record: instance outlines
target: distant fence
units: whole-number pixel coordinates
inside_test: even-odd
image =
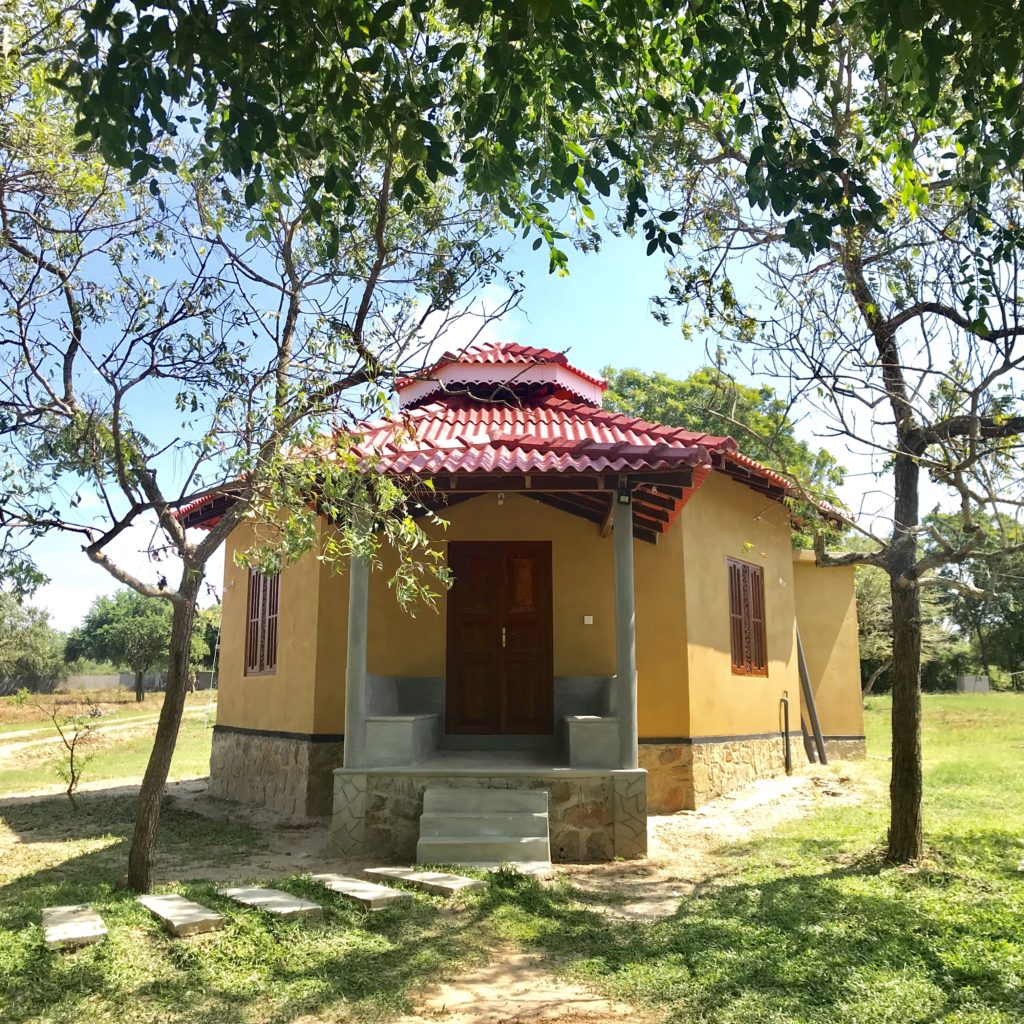
[[[957,677],[956,682],[957,692],[964,693],[986,693],[990,692],[990,682],[987,674],[980,675],[961,675]]]
[[[135,678],[133,673],[121,673],[104,675],[74,675],[69,677],[62,688],[72,690],[83,690],[94,691],[117,688],[134,690]],[[166,672],[147,673],[143,678],[144,687],[148,691],[161,691],[165,688]],[[213,683],[211,671],[199,671],[197,675],[196,689],[210,689]]]
[[[60,688],[71,690],[88,690],[92,691],[118,688],[121,676],[114,674],[108,675],[71,675]]]

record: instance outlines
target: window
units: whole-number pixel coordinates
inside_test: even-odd
[[[762,567],[733,559],[728,559],[731,649],[732,670],[734,674],[764,676],[768,675],[766,641],[764,589],[764,575]]]
[[[249,571],[246,649],[246,675],[273,673],[276,669],[278,642],[279,574],[265,575],[253,570]]]

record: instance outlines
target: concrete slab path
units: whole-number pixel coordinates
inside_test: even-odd
[[[189,900],[177,894],[139,895],[138,902],[145,907],[164,924],[169,931],[176,936],[181,937],[221,930],[224,926],[225,920],[224,916],[202,905]]]
[[[52,949],[66,949],[75,948],[101,941],[107,935],[108,931],[99,914],[90,905],[68,905],[43,909],[42,923],[46,945]]]
[[[218,894],[226,897],[240,904],[284,917],[304,917],[313,918],[322,915],[322,907],[315,903],[282,891],[258,887],[232,887],[217,890]]]
[[[470,891],[486,888],[487,883],[483,880],[442,872],[426,871],[400,867],[378,867],[365,869],[362,873],[365,879],[375,882],[399,882],[435,895],[451,896],[463,891]]]
[[[371,911],[380,910],[398,901],[411,899],[410,894],[358,878],[328,873],[311,875],[313,879],[337,894]]]

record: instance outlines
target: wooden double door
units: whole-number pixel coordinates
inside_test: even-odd
[[[451,734],[491,734],[524,735],[550,734],[553,730],[553,672],[551,542],[452,542],[448,545],[448,562],[455,579],[447,600],[446,731]]]

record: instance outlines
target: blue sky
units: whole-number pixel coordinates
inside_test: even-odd
[[[684,341],[678,329],[659,326],[648,312],[650,296],[662,288],[665,267],[660,257],[645,258],[642,239],[609,237],[598,253],[571,255],[571,274],[567,277],[550,276],[545,249],[533,251],[529,243],[519,243],[509,255],[509,265],[525,271],[525,292],[522,307],[512,312],[502,324],[494,326],[489,335],[569,351],[571,360],[595,374],[604,365],[633,365],[684,376],[703,362],[702,344]],[[37,544],[34,555],[52,581],[34,599],[50,612],[55,627],[67,630],[80,622],[95,596],[118,590],[118,585],[106,572],[85,559],[78,538],[52,535]],[[150,580],[160,569],[150,564],[144,550],[148,537],[143,531],[132,531],[113,551],[121,564]],[[219,587],[223,564],[219,560],[210,567],[210,581]]]
[[[683,377],[706,362],[704,341],[684,338],[677,323],[667,327],[656,322],[649,312],[651,296],[664,290],[664,262],[660,254],[647,258],[643,239],[608,237],[597,254],[571,253],[569,277],[550,276],[544,248],[534,252],[528,242],[518,244],[510,254],[509,266],[523,268],[525,289],[521,308],[512,312],[503,323],[494,326],[487,336],[568,351],[572,362],[595,374],[606,365],[637,367]],[[48,609],[55,627],[66,630],[78,624],[96,595],[114,592],[119,587],[109,575],[86,559],[75,537],[51,536],[38,544],[35,557],[53,581],[39,592],[33,602]],[[149,580],[169,568],[151,565],[145,552],[149,534],[135,529],[119,540],[111,552],[126,568]],[[833,452],[849,468],[869,469],[867,462],[846,451]],[[219,590],[223,569],[220,557],[210,565],[208,580]],[[816,442],[807,424],[799,430],[807,441]],[[864,487],[863,482],[852,476],[849,491]]]

